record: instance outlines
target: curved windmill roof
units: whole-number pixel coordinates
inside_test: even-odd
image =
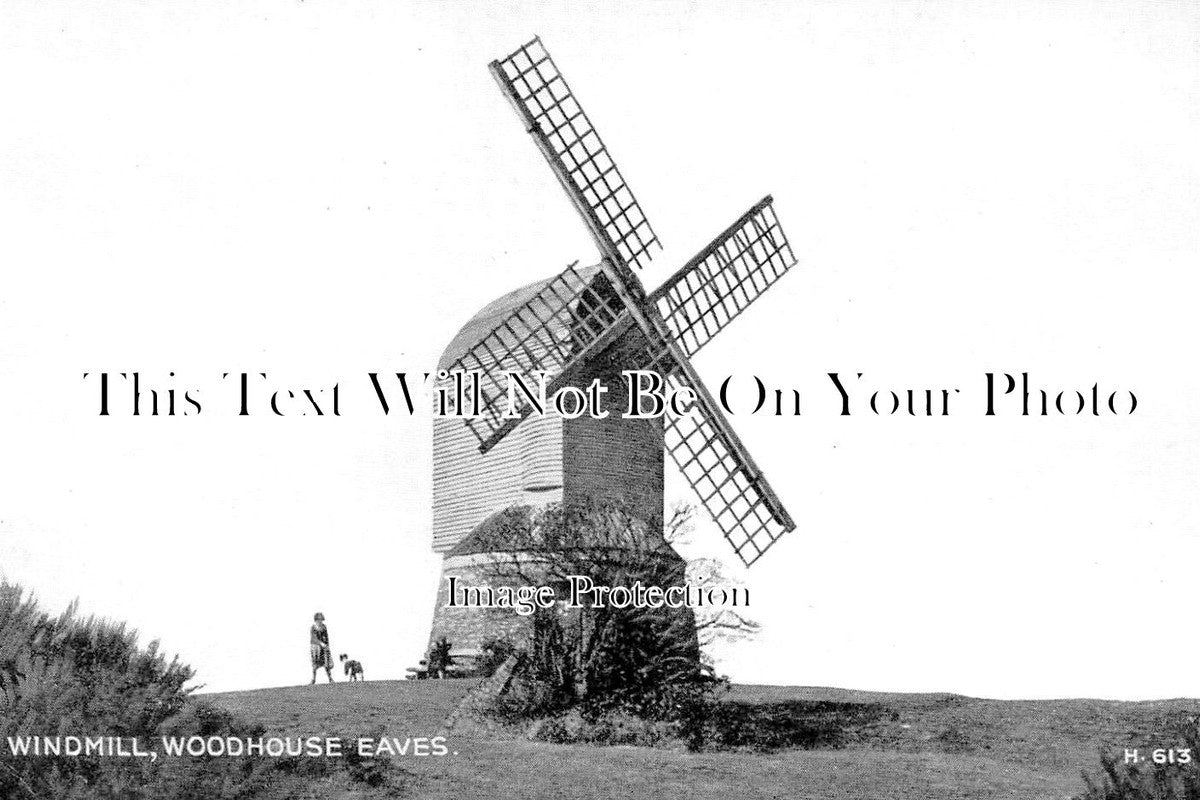
[[[534,297],[558,276],[556,275],[532,283],[496,298],[473,315],[459,330],[442,353],[437,366],[438,370],[446,369],[489,333],[509,315]],[[590,280],[599,270],[599,264],[587,267],[576,267],[576,272],[586,280]]]

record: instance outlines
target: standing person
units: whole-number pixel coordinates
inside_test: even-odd
[[[324,623],[324,615],[318,611],[314,616],[314,622],[310,631],[310,649],[312,665],[312,678],[310,685],[315,684],[318,668],[325,668],[329,683],[333,683],[332,672],[333,662],[329,640],[328,631]]]

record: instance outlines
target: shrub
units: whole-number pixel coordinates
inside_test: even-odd
[[[1195,800],[1200,797],[1200,735],[1194,722],[1179,723],[1177,732],[1162,739],[1183,742],[1175,746],[1175,751],[1186,748],[1190,749],[1191,763],[1155,764],[1150,752],[1145,762],[1125,764],[1123,748],[1120,754],[1100,753],[1101,769],[1096,779],[1084,772],[1085,791],[1076,796],[1076,800]]]
[[[444,677],[445,671],[454,663],[451,657],[452,643],[444,636],[431,645],[427,654],[427,666],[430,677]]]
[[[584,604],[582,608],[534,610],[524,676],[534,684],[551,683],[556,689],[545,697],[557,705],[541,709],[550,713],[564,699],[591,712],[608,709],[642,714],[660,703],[659,695],[673,684],[687,684],[700,673],[701,663],[695,618],[689,609],[620,607],[609,604]],[[554,504],[536,510],[523,507],[510,509],[473,534],[484,551],[502,555],[487,564],[490,580],[564,588],[577,576],[586,576],[598,586],[672,586],[685,579],[685,563],[663,538],[661,519],[644,520],[619,505],[586,500],[572,505]]]
[[[714,738],[711,721],[722,712],[716,703],[727,684],[712,677],[702,659],[700,631],[707,641],[725,636],[749,636],[759,627],[735,613],[722,613],[699,620],[690,608],[619,606],[612,603],[585,603],[577,607],[534,610],[524,656],[507,689],[492,701],[491,715],[511,723],[538,720],[530,735],[547,741],[670,740],[697,749]],[[516,506],[494,517],[472,535],[481,551],[500,555],[488,563],[489,576],[493,581],[565,587],[582,575],[598,586],[676,586],[688,577],[688,566],[669,544],[661,518],[643,519],[621,504],[587,498],[572,504],[557,503],[538,509]],[[685,530],[691,511],[678,510],[665,528],[673,540]],[[706,563],[691,579],[701,585],[721,580],[720,570]],[[579,731],[560,727],[578,716],[587,723]],[[494,656],[498,662],[512,650],[508,648]]]
[[[258,738],[265,729],[189,696],[193,671],[176,659],[167,660],[155,641],[140,649],[136,634],[123,624],[77,616],[74,605],[55,618],[43,612],[20,587],[0,581],[0,741],[19,736],[108,736],[139,739],[147,750],[163,736],[207,736]],[[157,759],[108,757],[10,757],[7,752],[0,762],[0,798],[35,798],[151,800],[164,797],[176,800],[274,800],[323,796],[312,792],[332,781],[387,785],[400,775],[389,763],[356,764],[353,759],[226,757],[163,757]]]

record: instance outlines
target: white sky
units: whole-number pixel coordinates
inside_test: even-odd
[[[696,360],[714,384],[731,372],[803,390],[806,414],[798,419],[735,416],[733,422],[800,526],[745,575],[765,634],[724,654],[721,666],[738,681],[961,692],[998,697],[1200,695],[1193,630],[1200,472],[1194,316],[1200,236],[1200,12],[1188,3],[1022,3],[600,4],[45,4],[15,1],[0,11],[0,571],[56,609],[78,595],[85,610],[126,620],[195,666],[211,690],[307,681],[307,629],[314,610],[326,613],[335,650],[363,660],[370,678],[398,677],[422,655],[439,565],[429,548],[429,418],[383,417],[370,403],[365,373],[427,370],[461,323],[496,295],[595,255],[586,234],[488,74],[485,63],[539,32],[580,96],[667,246],[644,277],[651,288],[759,197],[771,192],[801,264]],[[983,372],[1027,372],[1045,389],[1134,389],[1140,405],[1134,417],[983,418]],[[233,417],[219,375],[263,370],[281,387],[343,386],[343,417]],[[97,394],[82,372],[136,370],[160,387],[201,388],[203,415],[169,418],[97,417]],[[826,372],[863,373],[870,388],[961,387],[950,418],[841,417]],[[694,552],[725,553],[714,529],[701,529]]]

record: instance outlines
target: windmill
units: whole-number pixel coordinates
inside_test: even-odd
[[[652,370],[663,377],[669,390],[691,389],[696,400],[688,414],[654,420],[655,430],[611,427],[601,435],[603,455],[593,472],[610,462],[646,459],[639,479],[657,486],[646,490],[662,510],[662,451],[670,455],[739,558],[749,566],[795,524],[694,369],[690,359],[796,263],[769,196],[755,204],[656,289],[647,294],[636,274],[660,248],[659,240],[597,132],[539,38],[534,39],[488,67],[582,219],[602,257],[597,267],[568,266],[561,274],[505,296],[478,313],[449,346],[440,368],[478,376],[478,413],[464,422],[471,436],[445,432],[448,420],[435,420],[434,548],[462,560],[472,555],[466,532],[487,513],[514,501],[517,495],[496,489],[518,479],[532,492],[570,486],[568,462],[576,463],[589,448],[583,433],[546,428],[545,417],[530,419],[532,404],[524,404],[517,419],[508,414],[508,371],[549,375],[548,394],[614,363],[624,370]],[[525,463],[506,472],[496,465],[508,461]],[[657,461],[638,453],[655,449]],[[464,439],[474,442],[471,456]]]
[[[445,558],[429,641],[446,638],[456,646],[455,658],[467,662],[496,638],[520,639],[531,634],[525,620],[504,610],[453,608],[449,602],[449,578],[488,586],[496,577],[486,566],[522,548],[497,544],[508,511],[548,504],[616,500],[648,521],[663,513],[664,452],[670,455],[739,558],[749,567],[795,524],[697,374],[689,360],[796,263],[768,196],[751,207],[653,292],[647,293],[635,273],[660,249],[657,237],[589,118],[537,37],[488,67],[588,229],[602,258],[589,268],[573,264],[557,275],[510,292],[478,311],[449,343],[439,362],[439,372],[476,375],[475,415],[461,419],[433,415],[433,549]],[[508,372],[549,376],[547,394],[601,375],[606,380],[624,370],[649,370],[661,375],[671,391],[691,389],[696,400],[687,415],[635,420],[614,413],[604,420],[535,415],[530,403],[509,415]],[[608,400],[619,408],[620,380]]]

